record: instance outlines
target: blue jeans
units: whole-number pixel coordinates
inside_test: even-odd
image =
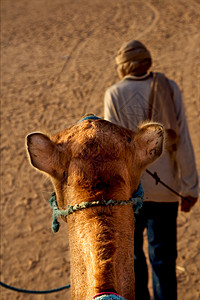
[[[135,216],[135,242],[134,246],[135,280],[135,300],[149,300],[150,298],[148,287],[148,271],[145,256],[143,250],[143,233],[145,228],[147,228],[147,232],[149,251],[149,257],[152,269],[153,288],[154,300],[177,300],[176,262],[177,254],[177,224],[178,202],[171,203],[144,202],[142,209]]]

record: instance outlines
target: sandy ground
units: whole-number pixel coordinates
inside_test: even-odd
[[[62,223],[59,233],[54,235],[51,231],[51,211],[47,203],[53,187],[47,178],[34,170],[28,163],[25,146],[25,137],[29,132],[38,131],[54,133],[73,124],[87,112],[92,112],[103,118],[103,99],[106,88],[118,80],[114,59],[116,52],[123,42],[134,38],[143,41],[151,51],[154,60],[153,69],[164,72],[178,83],[182,91],[190,131],[195,151],[198,171],[200,172],[200,58],[200,37],[199,33],[200,23],[200,4],[198,0],[166,0],[162,1],[150,0],[117,0],[73,0],[1,0],[1,7],[1,127],[1,280],[9,284],[26,289],[51,289],[70,283],[70,260],[66,225]],[[179,300],[200,300],[200,241],[199,237],[200,219],[200,207],[198,203],[190,214],[179,213],[178,222],[178,250],[177,271]],[[20,299],[70,299],[69,291],[46,295],[33,295],[21,294],[1,288],[1,300]]]

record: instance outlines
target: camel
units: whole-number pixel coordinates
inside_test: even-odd
[[[83,202],[103,201],[111,199],[116,202],[123,200],[128,202],[133,192],[137,190],[142,172],[146,167],[161,155],[163,147],[164,131],[162,125],[155,123],[142,123],[135,132],[121,127],[105,120],[93,117],[85,119],[51,137],[39,132],[33,133],[27,136],[27,148],[31,163],[34,167],[49,175],[52,181],[56,195],[58,209],[65,210],[69,205],[74,206]],[[104,299],[101,294],[113,295],[114,299],[121,299],[134,300],[134,214],[132,204],[126,205],[102,206],[100,205],[77,211],[63,218],[68,224],[68,229],[71,263],[71,299],[76,300]]]

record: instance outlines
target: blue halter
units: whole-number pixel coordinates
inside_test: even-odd
[[[88,115],[79,121],[78,122],[78,123],[86,120],[95,120],[102,119],[100,118],[95,115]]]

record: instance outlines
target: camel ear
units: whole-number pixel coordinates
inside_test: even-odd
[[[138,161],[141,168],[145,168],[148,164],[150,164],[156,160],[162,153],[163,149],[164,134],[164,130],[162,125],[157,123],[148,123],[144,124],[139,127],[134,139],[136,150],[137,161]]]
[[[38,169],[47,173],[51,175],[55,175],[55,158],[58,151],[57,150],[56,144],[51,141],[47,136],[41,133],[33,133],[27,136],[27,147],[31,162],[32,165]]]

